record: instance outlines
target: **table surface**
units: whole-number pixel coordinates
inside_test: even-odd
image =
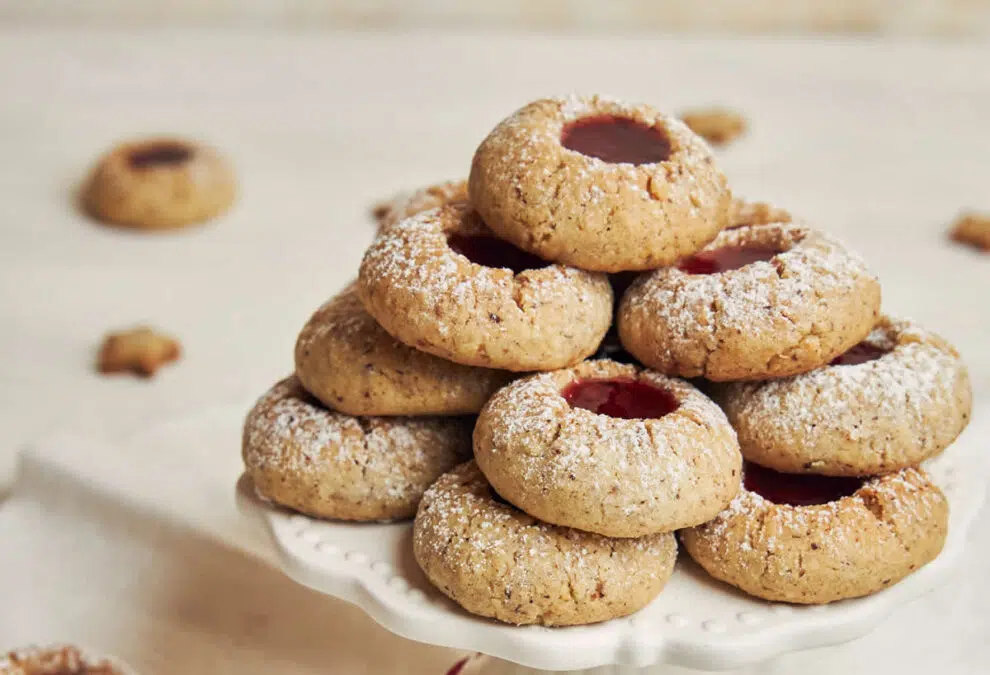
[[[294,336],[311,311],[352,277],[373,230],[366,215],[370,203],[399,189],[465,174],[473,148],[497,120],[531,98],[570,91],[606,92],[676,110],[693,105],[723,102],[747,113],[752,133],[719,155],[737,193],[776,202],[844,239],[867,258],[882,279],[887,311],[913,317],[940,331],[964,351],[978,397],[990,391],[989,309],[981,294],[990,284],[990,258],[945,242],[944,229],[962,208],[990,209],[990,136],[985,127],[990,95],[990,43],[962,44],[509,37],[491,34],[354,35],[322,33],[0,30],[0,144],[8,160],[0,164],[0,471],[9,471],[18,446],[60,428],[114,440],[215,404],[249,399],[290,369]],[[332,644],[374,642],[403,663],[442,661],[435,651],[389,638],[353,610],[271,579],[266,570],[196,541],[194,556],[162,555],[163,568],[185,576],[184,596],[126,612],[141,617],[149,647],[136,655],[147,672],[165,672],[161,653],[187,651],[186,670],[224,645],[223,672],[261,672],[291,662],[294,672],[316,672],[339,652]],[[75,211],[72,194],[96,156],[122,137],[170,131],[207,140],[230,154],[244,190],[233,212],[209,226],[167,235],[138,235],[94,225]],[[958,582],[907,608],[862,641],[781,659],[780,672],[868,674],[895,663],[900,672],[977,672],[990,657],[990,600],[985,573],[990,557],[990,534],[979,534]],[[94,573],[166,545],[105,532],[98,523],[52,547],[52,533],[81,529],[79,513],[16,515],[32,509],[13,499],[0,512],[19,543],[0,556],[0,578],[20,578],[39,560],[79,554],[79,571],[45,578],[47,593],[81,594],[89,612],[107,612],[127,594],[102,594]],[[91,365],[104,331],[148,321],[182,338],[186,356],[152,381],[97,377]],[[87,620],[78,602],[76,614],[62,615],[51,604],[25,612],[14,635],[0,635],[0,644]],[[272,598],[266,620],[282,626],[276,651],[251,641],[260,628],[234,611]],[[320,636],[311,626],[327,614],[346,617],[346,630],[322,651],[308,643]],[[226,566],[237,570],[227,584],[217,582]],[[361,672],[351,652],[344,672]],[[152,627],[169,625],[156,645]],[[243,584],[258,590],[241,598]]]

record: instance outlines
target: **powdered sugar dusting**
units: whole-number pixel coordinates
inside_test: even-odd
[[[445,576],[438,585],[456,599],[461,589],[452,587],[460,583],[489,584],[499,592],[492,594],[492,602],[510,607],[516,603],[527,605],[526,598],[532,596],[537,604],[569,602],[592,604],[596,599],[577,589],[604,584],[614,594],[627,592],[642,593],[645,589],[665,581],[671,572],[676,554],[676,547],[671,533],[636,538],[616,539],[540,522],[515,508],[495,500],[488,484],[474,462],[468,462],[440,478],[425,494],[415,522],[414,541],[417,558],[431,578],[438,574]],[[565,596],[560,598],[558,585],[563,585]],[[569,587],[572,598],[565,597]]]
[[[944,505],[944,496],[920,469],[907,469],[900,472],[870,479],[853,495],[820,505],[798,506],[775,504],[755,492],[743,489],[725,510],[710,522],[691,530],[691,537],[698,545],[713,551],[717,550],[732,558],[735,550],[746,555],[734,560],[762,566],[764,558],[783,552],[782,548],[794,540],[805,541],[813,535],[816,556],[842,558],[844,552],[862,547],[869,534],[863,527],[863,521],[894,531],[906,527],[926,527],[936,510]]]
[[[294,376],[278,383],[259,400],[246,418],[244,432],[244,460],[249,469],[283,475],[305,476],[315,481],[338,474],[341,467],[361,467],[361,475],[369,482],[364,487],[395,499],[404,499],[419,495],[430,481],[466,455],[470,448],[470,425],[460,418],[409,418],[353,417],[328,410],[307,394]]]
[[[387,228],[407,218],[422,212],[457,201],[467,201],[467,180],[444,181],[412,191],[398,194],[382,208],[383,214],[379,221],[379,228]]]
[[[863,462],[883,461],[887,454],[893,464],[904,459],[913,464],[932,452],[942,449],[945,439],[933,439],[939,426],[949,427],[947,439],[951,441],[959,430],[955,427],[966,411],[959,409],[969,404],[968,380],[964,367],[955,351],[941,339],[909,321],[884,318],[864,341],[888,352],[876,359],[855,365],[828,366],[794,377],[759,383],[740,383],[727,385],[723,394],[726,410],[745,438],[768,447],[792,447],[807,454],[806,460],[834,449],[836,438],[859,444]],[[911,455],[909,448],[918,448],[919,455]]]
[[[612,517],[625,520],[621,527],[646,527],[658,521],[682,527],[685,519],[697,522],[714,514],[738,489],[740,460],[735,436],[721,410],[694,388],[682,381],[604,360],[583,363],[571,370],[535,375],[515,382],[496,393],[483,412],[478,427],[490,429],[490,438],[475,448],[479,462],[499,490],[508,495],[539,495],[538,500],[548,508],[564,507],[572,497],[595,506],[605,527],[615,527]],[[573,380],[615,377],[636,377],[670,391],[681,403],[676,411],[658,419],[618,419],[569,406],[560,390]],[[559,514],[530,512],[557,523]]]

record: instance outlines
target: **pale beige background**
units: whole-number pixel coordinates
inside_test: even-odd
[[[939,36],[990,36],[990,0],[478,0],[5,0],[0,3],[0,22],[25,22],[157,24],[162,22],[301,27],[396,29],[427,26],[593,32],[816,33],[840,33]]]

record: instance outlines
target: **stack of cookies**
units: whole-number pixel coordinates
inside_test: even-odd
[[[880,316],[880,285],[861,260],[836,241],[769,206],[734,200],[707,144],[679,121],[652,108],[598,97],[574,97],[533,102],[501,122],[476,150],[468,180],[431,186],[383,207],[378,236],[363,258],[358,280],[316,312],[297,338],[295,374],[270,390],[247,416],[243,450],[245,465],[262,497],[316,517],[364,521],[415,517],[413,546],[416,559],[432,583],[471,613],[517,624],[569,625],[602,621],[634,612],[649,603],[670,579],[677,556],[676,532],[690,555],[714,576],[761,598],[817,604],[867,594],[896,582],[939,554],[947,529],[946,499],[916,465],[950,445],[969,419],[970,393],[966,371],[951,345],[914,325]]]

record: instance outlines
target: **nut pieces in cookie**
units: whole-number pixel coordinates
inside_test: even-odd
[[[511,372],[461,365],[414,349],[396,340],[377,324],[364,308],[358,297],[356,284],[351,284],[337,296],[321,306],[305,325],[298,337],[295,350],[296,373],[301,383],[311,394],[336,411],[352,415],[447,415],[476,414],[494,391],[513,379]]]
[[[244,424],[242,455],[246,470],[259,494],[275,503],[318,518],[363,521],[377,521],[412,517],[424,491],[441,474],[470,457],[472,419],[460,417],[354,417],[337,413],[322,406],[304,390],[294,376],[278,383],[258,401],[248,414]]]
[[[745,487],[727,509],[710,522],[680,532],[680,540],[692,558],[711,575],[752,595],[768,600],[806,604],[819,604],[871,594],[896,583],[936,557],[943,547],[948,527],[948,505],[942,492],[917,468],[864,480],[818,476],[788,476],[747,463]]]
[[[972,395],[968,373],[954,348],[941,338],[912,323],[883,317],[867,338],[823,368],[789,378],[763,382],[743,382],[724,385],[718,398],[737,433],[743,454],[747,459],[780,471],[794,473],[807,472],[837,476],[860,476],[887,473],[914,466],[946,449],[964,429],[970,418]]]
[[[678,549],[673,533],[656,534],[636,539],[615,539],[544,523],[500,500],[474,462],[467,462],[439,478],[424,496],[414,522],[413,549],[416,560],[434,586],[470,612],[508,623],[559,626],[593,623],[627,615],[644,607],[659,594],[673,572]]]
[[[640,276],[624,294],[618,312],[619,336],[627,351],[647,366],[664,373],[686,377],[703,377],[714,381],[759,380],[798,374],[824,365],[863,339],[875,325],[880,309],[880,284],[860,259],[831,238],[798,224],[779,223],[724,230],[708,248],[674,266]]]
[[[730,196],[725,177],[716,166],[707,144],[678,120],[645,105],[632,105],[598,96],[545,99],[531,103],[501,122],[481,144],[474,155],[469,181],[470,200],[492,230],[521,248],[544,258],[584,269],[612,272],[650,269],[672,263],[709,243],[728,221]]]
[[[713,517],[729,503],[739,490],[741,460],[735,435],[720,408],[688,383],[633,366],[605,360],[590,360],[568,369],[518,379],[495,394],[482,411],[474,431],[475,459],[498,493],[518,508],[546,522],[615,537],[634,537],[696,525]]]
[[[612,316],[612,292],[606,276],[544,261],[495,237],[469,205],[455,204],[421,213],[384,230],[367,251],[360,267],[359,290],[365,308],[389,334],[411,347],[460,364],[515,371],[548,370],[569,366],[594,353],[610,325]]]

